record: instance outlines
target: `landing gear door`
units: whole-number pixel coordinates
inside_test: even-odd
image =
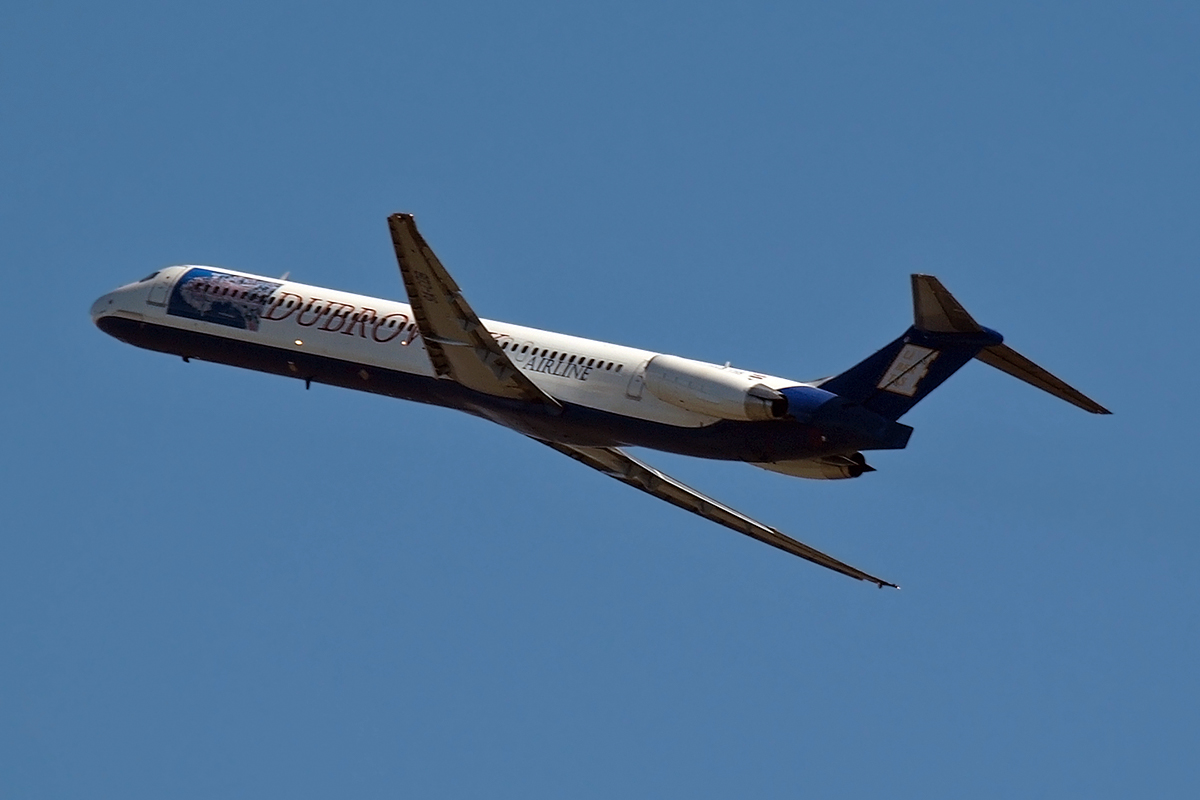
[[[147,304],[161,307],[166,305],[171,284],[175,275],[170,270],[161,270],[154,278],[147,297]]]

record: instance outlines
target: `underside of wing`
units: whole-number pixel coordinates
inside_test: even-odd
[[[557,409],[559,404],[530,380],[507,356],[463,297],[459,288],[418,231],[412,214],[397,213],[389,216],[389,225],[401,273],[419,331],[436,374],[474,390],[495,396],[533,401]]]
[[[775,529],[758,522],[715,500],[710,498],[616,448],[598,447],[578,447],[551,442],[542,442],[550,447],[619,481],[700,516],[789,553],[853,578],[870,582],[882,587],[899,588],[894,584],[859,570],[796,540]]]

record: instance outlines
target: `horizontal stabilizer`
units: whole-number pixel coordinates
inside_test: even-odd
[[[999,344],[984,348],[974,357],[983,362],[1087,411],[1097,414],[1111,414],[1110,411],[1004,344]]]

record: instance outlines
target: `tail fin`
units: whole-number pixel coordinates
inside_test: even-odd
[[[927,275],[912,275],[914,325],[902,336],[849,370],[821,383],[821,388],[851,400],[890,420],[896,420],[969,361],[975,358],[1093,413],[1110,413],[1101,406],[1005,345],[1000,334],[978,324],[937,278]]]

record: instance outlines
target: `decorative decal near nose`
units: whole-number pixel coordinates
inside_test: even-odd
[[[939,356],[939,351],[907,343],[893,361],[875,388],[910,397],[914,396],[920,382],[927,374],[931,364]]]
[[[257,332],[269,299],[281,283],[193,267],[178,280],[171,295],[167,310],[168,314]]]

